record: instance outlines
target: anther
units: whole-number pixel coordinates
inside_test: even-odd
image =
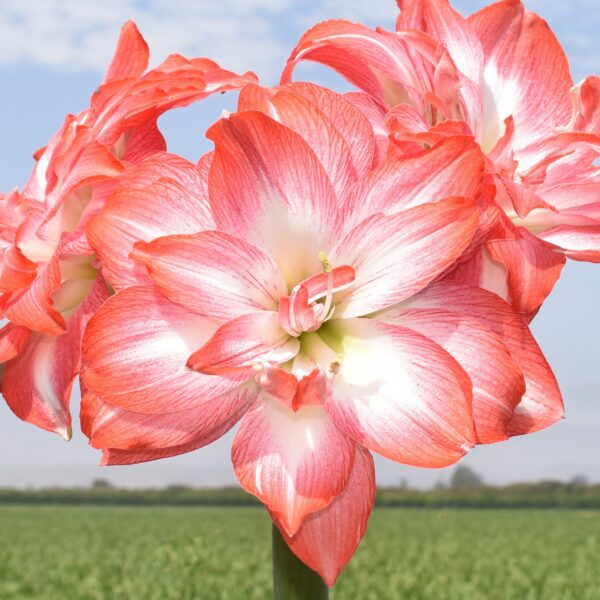
[[[324,273],[330,273],[333,271],[333,267],[326,253],[322,251],[321,251],[318,256],[323,268]]]

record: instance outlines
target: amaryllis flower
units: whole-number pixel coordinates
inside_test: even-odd
[[[396,31],[372,30],[362,25],[338,20],[317,24],[304,35],[290,57],[281,81],[289,81],[295,65],[302,60],[317,61],[332,67],[365,92],[380,108],[379,115],[369,107],[377,128],[389,132],[393,150],[411,154],[433,146],[450,135],[473,135],[487,155],[487,170],[495,187],[496,225],[486,232],[488,242],[470,255],[453,277],[491,289],[505,298],[528,319],[536,313],[559,276],[566,257],[587,261],[600,262],[600,169],[593,163],[599,157],[600,137],[598,110],[600,80],[594,76],[573,87],[566,56],[546,23],[534,13],[526,11],[519,0],[507,0],[491,5],[464,20],[445,0],[400,0]]]
[[[0,199],[0,234],[2,255],[0,262],[0,310],[9,323],[0,331],[0,362],[3,368],[2,392],[9,406],[20,418],[70,438],[70,419],[68,404],[72,383],[79,369],[81,335],[88,318],[109,294],[99,271],[96,256],[86,238],[86,226],[91,216],[98,212],[113,189],[116,179],[134,164],[165,149],[165,142],[157,127],[157,119],[164,111],[205,97],[211,93],[235,88],[256,80],[252,74],[238,76],[223,70],[207,58],[188,60],[178,55],[171,55],[164,63],[144,74],[148,61],[148,47],[132,22],[123,27],[116,52],[102,84],[92,95],[90,107],[76,116],[70,115],[46,147],[36,154],[37,163],[22,193],[15,191]]]
[[[443,191],[480,187],[483,161],[472,140],[451,140],[426,157],[406,163],[405,196],[376,196],[387,211],[376,209],[374,186],[384,186],[375,137],[367,118],[344,97],[311,85],[291,85],[271,90],[245,88],[240,103],[244,111],[222,117],[207,133],[216,148],[195,167],[169,155],[141,164],[90,225],[109,278],[121,287],[89,321],[84,340],[82,426],[92,445],[104,450],[104,465],[138,462],[186,452],[211,442],[241,420],[231,451],[235,472],[243,487],[263,501],[294,552],[332,585],[362,538],[374,499],[373,451],[405,464],[439,468],[459,460],[477,442],[495,441],[544,426],[561,417],[562,405],[554,377],[523,321],[496,295],[461,283],[438,281],[472,243],[478,229],[478,211],[472,197],[443,195]],[[460,142],[471,160],[457,157],[451,145]],[[390,179],[399,171],[387,169]]]

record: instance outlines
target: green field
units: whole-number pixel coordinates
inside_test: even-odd
[[[270,524],[263,510],[250,508],[19,507],[0,507],[0,596],[1,600],[143,599],[270,599]],[[528,510],[530,511],[379,509],[374,513],[365,539],[331,595],[335,600],[426,599],[520,599],[600,599],[600,512]]]

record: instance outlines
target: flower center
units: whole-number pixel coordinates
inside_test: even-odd
[[[332,317],[334,312],[333,299],[334,294],[350,286],[355,281],[355,270],[349,266],[343,266],[334,268],[326,254],[322,251],[319,256],[323,271],[300,282],[293,288],[290,296],[284,296],[280,298],[279,307],[279,314],[281,327],[292,336],[297,337],[304,332],[310,332],[318,330],[323,323]]]

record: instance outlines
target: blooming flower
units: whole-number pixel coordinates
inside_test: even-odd
[[[525,10],[520,0],[505,0],[489,6],[464,20],[445,0],[399,0],[401,10],[394,33],[340,20],[320,22],[304,35],[290,57],[281,81],[289,81],[295,65],[302,60],[313,60],[332,67],[365,92],[379,108],[379,112],[368,105],[376,129],[390,133],[394,152],[415,153],[453,135],[473,135],[487,155],[487,171],[492,179],[494,204],[485,208],[489,221],[495,210],[494,225],[486,233],[487,241],[462,261],[452,277],[490,289],[506,299],[529,320],[534,316],[559,276],[566,257],[593,262],[600,261],[600,171],[595,164],[600,148],[598,109],[599,78],[591,76],[573,88],[566,56],[544,20]]]
[[[165,149],[165,142],[157,127],[157,118],[168,109],[187,104],[215,92],[234,88],[255,80],[254,75],[236,76],[207,59],[189,60],[174,54],[156,68],[144,74],[148,61],[148,47],[132,22],[123,27],[116,51],[102,84],[92,96],[89,108],[74,116],[69,114],[61,128],[45,148],[36,153],[37,163],[21,195],[15,191],[0,199],[0,287],[2,316],[10,321],[0,332],[0,361],[3,365],[2,392],[9,406],[20,418],[70,438],[70,417],[68,407],[72,383],[79,370],[81,337],[87,320],[109,294],[99,270],[94,251],[89,245],[86,234],[87,222],[103,205],[118,178],[132,165]]]
[[[121,180],[121,186],[88,227],[116,293],[91,318],[84,337],[82,427],[93,445],[104,450],[104,464],[138,462],[186,452],[213,441],[242,419],[231,451],[235,472],[242,486],[264,502],[294,551],[331,585],[360,542],[374,499],[374,472],[369,450],[405,464],[438,467],[453,463],[478,442],[491,442],[546,426],[562,416],[562,402],[553,375],[523,321],[498,296],[468,285],[440,279],[475,241],[480,217],[474,199],[482,183],[483,159],[473,140],[455,138],[417,157],[391,155],[383,161],[370,122],[350,100],[311,84],[293,84],[270,90],[248,85],[240,96],[240,112],[222,117],[207,133],[216,148],[196,166],[167,154],[143,161]]]

